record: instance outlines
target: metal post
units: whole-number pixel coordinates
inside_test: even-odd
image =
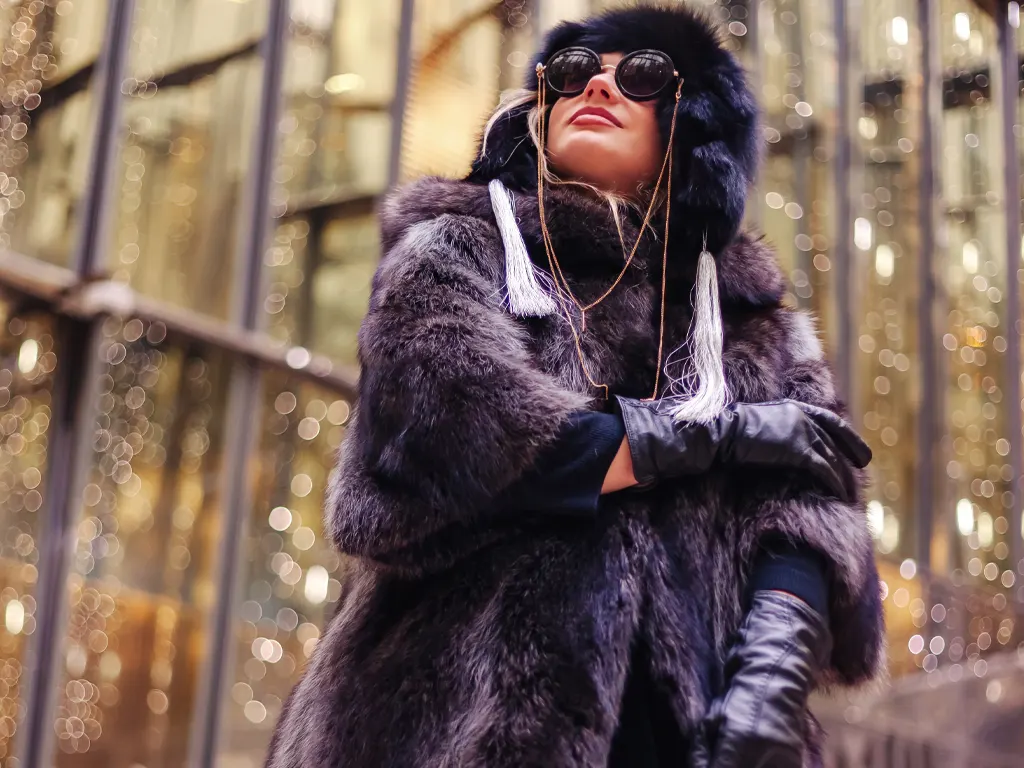
[[[108,7],[108,15],[103,46],[92,86],[97,96],[95,136],[90,158],[88,176],[89,182],[84,199],[84,210],[72,267],[81,277],[89,278],[102,271],[109,209],[116,153],[121,125],[122,101],[121,84],[124,80],[130,42],[131,26],[134,9],[134,0],[111,0]]]
[[[286,37],[288,32],[289,6],[288,0],[270,0],[267,30],[260,47],[264,67],[258,119],[246,203],[242,208],[242,234],[239,255],[240,272],[233,304],[235,322],[247,329],[258,329],[261,317],[260,309],[264,298],[262,284],[264,251],[271,225],[270,216],[270,193],[276,160],[277,134],[281,103]]]
[[[247,542],[248,513],[252,505],[248,468],[257,433],[254,415],[260,411],[262,371],[250,360],[235,359],[229,391],[221,491],[223,518],[223,533],[217,559],[218,568],[216,598],[208,641],[207,673],[200,684],[193,721],[194,738],[190,748],[190,766],[212,767],[216,764],[225,696],[234,668],[233,618],[241,585],[242,550]],[[238,256],[241,269],[234,304],[234,322],[246,330],[255,330],[261,322],[263,257],[271,226],[269,201],[273,180],[286,44],[289,27],[289,4],[287,0],[270,0],[266,32],[261,45],[263,64],[260,110],[247,203],[242,213],[244,235]]]
[[[62,656],[62,639],[67,613],[66,584],[71,556],[74,548],[76,527],[73,523],[89,470],[101,371],[102,319],[87,323],[65,316],[59,316],[58,347],[61,357],[54,387],[54,404],[43,510],[43,534],[39,543],[38,583],[35,597],[38,607],[33,660],[29,661],[25,720],[22,726],[21,763],[26,768],[43,768],[51,765],[54,742],[53,720]]]
[[[836,236],[834,242],[834,257],[836,273],[836,312],[837,344],[833,356],[836,365],[839,389],[846,401],[851,402],[854,394],[853,367],[857,349],[854,337],[853,303],[854,273],[852,261],[856,253],[853,245],[854,215],[852,201],[852,138],[850,129],[852,117],[851,102],[851,74],[852,60],[850,42],[852,28],[849,22],[848,0],[834,0],[833,9],[837,51],[838,94],[835,181],[834,193],[836,198]]]
[[[1013,496],[1010,527],[1011,537],[1010,562],[1015,565],[1024,557],[1024,543],[1021,531],[1022,508],[1021,474],[1024,457],[1024,440],[1022,436],[1021,395],[1021,302],[1018,276],[1021,248],[1021,203],[1016,132],[1020,81],[1016,26],[1019,22],[1019,2],[1008,2],[1006,8],[996,14],[998,29],[1001,92],[999,105],[1004,156],[1003,177],[1005,208],[1006,278],[1007,351],[1005,361],[1005,385],[1006,421],[1010,449],[1007,459],[1013,471],[1011,491]]]
[[[935,470],[942,434],[942,413],[940,409],[941,385],[935,305],[937,296],[936,265],[942,246],[936,232],[939,225],[938,208],[939,135],[942,103],[938,16],[939,10],[933,0],[918,0],[918,18],[922,41],[922,83],[921,166],[919,223],[921,248],[918,260],[918,281],[920,288],[920,299],[918,307],[918,336],[920,340],[921,408],[918,421],[917,526],[914,550],[915,559],[921,566],[930,566],[933,515],[951,512],[944,509],[936,510],[936,502],[943,503],[946,499],[937,499]]]
[[[39,607],[33,659],[28,665],[21,761],[26,768],[50,766],[54,737],[52,718],[56,700],[56,682],[60,667],[61,638],[66,617],[66,582],[74,541],[74,520],[89,467],[100,370],[101,318],[84,321],[61,315],[58,330],[58,346],[62,358],[55,381],[53,426],[46,477],[46,492],[41,513],[43,524],[36,598]],[[102,267],[108,210],[121,121],[122,88],[129,48],[134,0],[110,0],[103,43],[90,86],[96,98],[94,137],[89,163],[88,184],[82,200],[83,213],[73,260],[74,271],[81,278],[93,277]]]
[[[192,728],[194,734],[189,765],[210,768],[216,765],[225,704],[225,693],[230,687],[235,658],[234,647],[233,618],[243,584],[239,573],[244,561],[241,551],[246,545],[249,511],[252,505],[252,490],[249,483],[249,461],[256,445],[257,429],[253,415],[259,411],[262,381],[259,368],[251,361],[238,360],[234,365],[228,398],[227,426],[225,440],[225,464],[222,481],[223,533],[218,555],[218,571],[215,608],[208,643],[207,673],[200,683]]]
[[[748,3],[746,44],[749,50],[749,70],[747,74],[749,85],[758,100],[762,97],[763,91],[764,51],[762,47],[760,16],[761,10],[760,2]],[[755,230],[763,230],[763,215],[762,202],[763,198],[762,179],[765,163],[761,162],[760,167],[761,172],[753,187],[752,195],[747,200],[746,219]],[[759,141],[764,142],[763,137],[759,136]]]
[[[415,0],[401,0],[400,22],[397,45],[396,79],[391,111],[391,138],[389,154],[388,179],[388,188],[395,186],[399,181],[402,143],[405,117],[411,83],[413,60],[413,28],[415,9]]]

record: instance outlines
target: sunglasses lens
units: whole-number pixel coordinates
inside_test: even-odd
[[[639,51],[622,60],[617,69],[617,77],[620,90],[631,99],[649,99],[663,90],[674,78],[674,67],[670,59],[664,54],[654,51]]]
[[[584,49],[566,49],[555,54],[549,61],[545,69],[548,86],[558,94],[576,94],[581,93],[592,78],[601,72],[601,66],[599,58],[591,51]]]

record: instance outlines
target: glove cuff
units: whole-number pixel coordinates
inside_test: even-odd
[[[655,458],[654,432],[653,427],[654,414],[648,403],[633,399],[616,396],[616,407],[623,421],[635,479],[640,487],[648,487],[656,483],[659,477],[658,467]]]

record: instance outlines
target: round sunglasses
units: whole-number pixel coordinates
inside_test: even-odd
[[[667,54],[653,49],[641,49],[624,56],[614,67],[616,85],[622,94],[633,101],[645,101],[653,99],[662,93],[669,84],[682,80]],[[538,75],[543,74],[548,88],[560,97],[573,97],[583,93],[591,79],[612,65],[603,65],[599,54],[588,48],[576,46],[559,50],[551,56],[546,64],[538,65]]]

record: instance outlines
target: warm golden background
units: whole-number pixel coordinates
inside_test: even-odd
[[[321,498],[349,413],[356,368],[355,337],[378,252],[374,207],[388,184],[427,173],[463,174],[484,118],[505,90],[523,83],[538,36],[553,23],[615,4],[592,0],[0,0],[0,517],[0,768],[258,767],[282,703],[345,588],[347,563],[327,546],[321,526]],[[856,421],[876,452],[869,515],[886,581],[893,685],[819,703],[832,735],[830,765],[1011,768],[1024,762],[1023,590],[1020,265],[1021,69],[1018,3],[990,0],[692,0],[719,19],[763,103],[766,159],[748,217],[777,247],[789,278],[791,303],[816,310]]]

